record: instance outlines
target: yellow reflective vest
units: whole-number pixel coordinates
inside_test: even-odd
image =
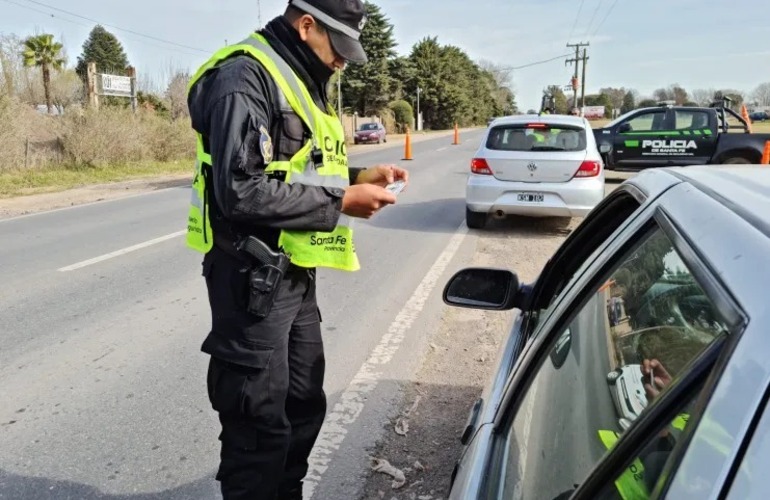
[[[345,189],[349,184],[348,161],[343,126],[331,105],[324,111],[316,105],[305,85],[283,59],[277,54],[264,37],[255,33],[240,43],[220,49],[197,72],[189,83],[188,93],[199,79],[219,63],[235,54],[247,54],[254,58],[269,72],[286,102],[312,132],[312,138],[288,161],[270,161],[266,167],[266,173],[280,171],[285,172],[285,182]],[[348,271],[357,271],[360,267],[353,242],[352,219],[342,213],[337,225],[332,232],[281,230],[277,244],[296,266],[308,268],[325,267]],[[207,253],[213,247],[213,234],[209,217],[208,176],[213,165],[211,156],[205,149],[203,139],[199,134],[197,138],[197,158],[192,188],[192,197],[188,214],[187,246],[197,251]]]

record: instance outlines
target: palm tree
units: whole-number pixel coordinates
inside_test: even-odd
[[[42,34],[35,36],[31,36],[24,41],[24,48],[22,55],[24,61],[24,65],[28,67],[39,67],[42,69],[45,97],[49,115],[52,109],[50,85],[51,87],[51,70],[61,70],[64,66],[66,62],[61,53],[63,45],[53,40],[53,35],[49,34]]]

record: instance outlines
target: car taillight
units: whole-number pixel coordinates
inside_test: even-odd
[[[589,177],[594,177],[599,175],[601,171],[601,163],[597,161],[584,161],[574,176],[576,177],[584,178]]]
[[[492,172],[486,160],[482,158],[474,158],[471,162],[471,169],[472,173],[483,175],[492,175]]]

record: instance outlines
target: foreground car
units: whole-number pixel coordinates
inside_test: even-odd
[[[770,372],[767,327],[770,317],[766,291],[770,277],[770,167],[706,167],[650,169],[629,180],[604,199],[553,255],[534,284],[522,285],[512,271],[493,269],[465,269],[456,274],[444,289],[444,301],[453,306],[494,310],[518,309],[508,339],[501,350],[493,378],[473,407],[461,437],[464,447],[452,477],[451,499],[593,499],[763,499],[770,498],[770,483],[761,474],[770,462]],[[618,382],[624,380],[629,399],[618,400]]]
[[[387,136],[385,128],[381,123],[367,123],[360,126],[356,132],[354,138],[354,144],[367,143],[374,143],[379,144],[382,142],[387,142]]]
[[[485,133],[481,144],[472,161],[466,188],[466,221],[469,228],[484,228],[489,214],[504,215],[583,217],[604,198],[605,179],[603,166],[589,122],[585,118],[557,115],[547,116],[515,116],[496,119]]]

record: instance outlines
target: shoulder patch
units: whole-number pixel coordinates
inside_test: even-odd
[[[262,125],[259,126],[260,136],[259,144],[260,146],[260,151],[263,158],[265,164],[272,162],[273,152],[273,146],[271,138],[266,128]]]

